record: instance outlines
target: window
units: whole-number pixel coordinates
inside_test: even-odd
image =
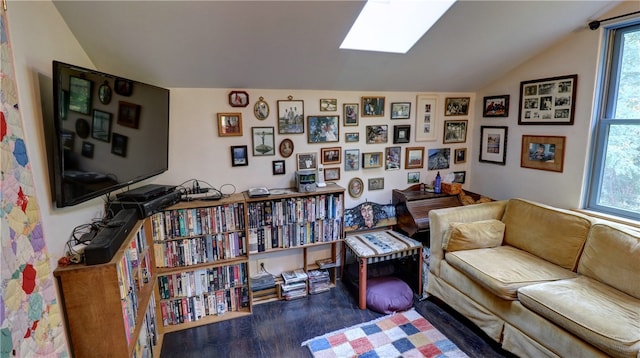
[[[640,220],[640,18],[632,23],[604,29],[603,62],[599,79],[599,96],[596,103],[597,121],[594,130],[593,157],[587,196],[587,208],[599,212]]]

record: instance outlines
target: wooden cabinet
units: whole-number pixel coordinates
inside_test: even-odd
[[[161,334],[251,314],[251,306],[248,281],[249,273],[245,224],[247,219],[243,194],[234,194],[218,201],[204,201],[182,202],[167,208],[147,218],[146,224],[150,231],[153,242],[157,270],[156,313],[159,320]]]
[[[151,240],[143,225],[143,221],[139,221],[111,260],[105,264],[91,265],[78,264],[57,268],[54,273],[61,297],[72,354],[76,357],[96,357],[100,356],[127,357],[143,357],[159,353],[161,342],[157,329],[154,289],[156,280],[154,257],[151,251]]]

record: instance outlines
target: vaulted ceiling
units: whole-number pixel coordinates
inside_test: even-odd
[[[476,91],[574,31],[589,31],[586,24],[613,7],[618,1],[458,1],[407,54],[391,54],[344,50],[338,48],[365,1],[55,1],[55,6],[98,70],[166,87],[209,88],[242,88],[438,92]]]

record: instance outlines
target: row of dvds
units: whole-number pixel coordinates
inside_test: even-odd
[[[231,231],[240,231],[244,230],[245,213],[244,212],[244,203],[233,203],[209,207],[176,209],[163,211],[152,215],[151,219],[152,233],[154,241],[162,241],[177,238],[196,236]]]
[[[189,266],[204,263],[210,263],[222,260],[236,258],[236,257],[246,255],[245,244],[245,236],[243,231],[222,233],[214,235],[209,234],[192,238],[159,242],[154,243],[154,248],[156,263],[156,267],[168,267],[166,268]]]
[[[286,225],[296,223],[301,224],[307,222],[313,222],[317,220],[339,218],[342,216],[342,205],[343,198],[342,194],[323,194],[301,198],[288,198],[277,200],[269,200],[258,202],[252,202],[248,203],[249,218],[249,228],[256,228],[272,224],[278,226]]]
[[[204,293],[211,293],[220,290],[234,288],[247,285],[248,277],[247,263],[240,263],[236,264],[189,271],[158,276],[158,290],[161,299],[167,299],[185,296],[189,297],[198,296]]]
[[[248,239],[249,253],[256,253],[278,248],[287,248],[322,242],[329,242],[342,239],[342,222],[341,218],[324,220],[318,220],[314,222],[308,222],[302,225],[295,224],[277,225],[268,225],[258,228],[249,229]]]
[[[163,326],[175,325],[185,323],[197,321],[208,316],[220,316],[227,312],[238,311],[249,306],[249,292],[247,287],[237,287],[229,290],[223,290],[210,293],[206,293],[196,296],[179,298],[166,301],[161,301],[160,305],[162,316]]]

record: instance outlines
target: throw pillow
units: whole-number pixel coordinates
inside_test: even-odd
[[[443,250],[448,251],[454,251],[484,248],[496,247],[501,245],[504,236],[505,224],[498,220],[493,219],[466,223],[451,223],[443,239]]]

